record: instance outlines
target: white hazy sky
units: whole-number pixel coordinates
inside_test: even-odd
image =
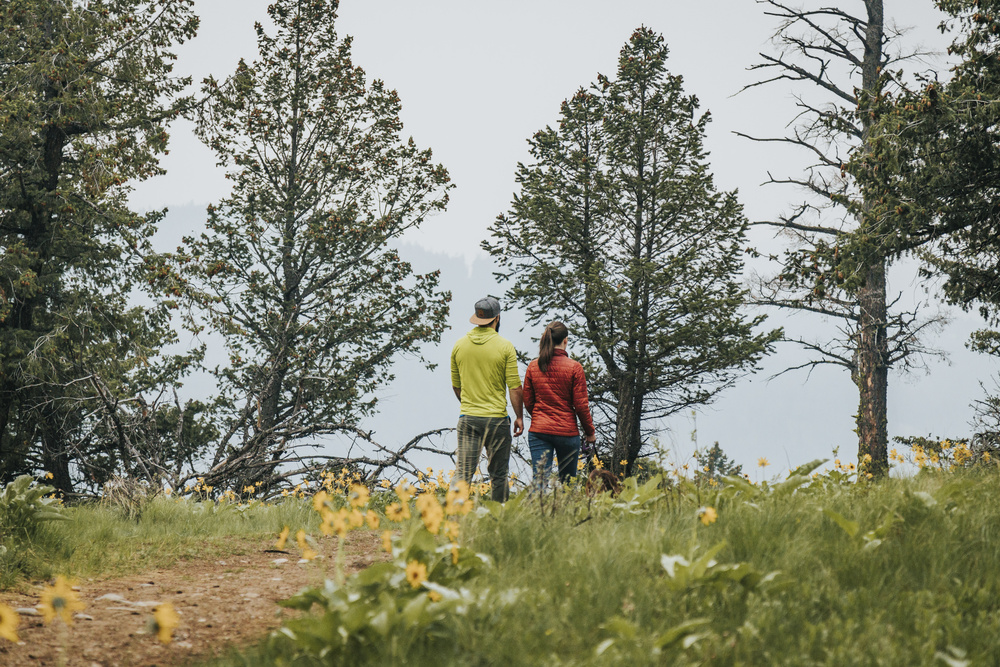
[[[769,40],[777,25],[754,0],[509,0],[503,4],[461,0],[342,0],[337,32],[354,37],[354,63],[400,92],[406,133],[448,168],[456,185],[449,208],[407,239],[419,257],[417,269],[433,270],[437,252],[445,287],[456,291],[452,326],[441,346],[426,352],[444,367],[453,339],[465,332],[470,298],[503,291],[491,280],[492,263],[478,247],[490,223],[511,201],[516,163],[528,159],[526,138],[557,119],[560,102],[604,73],[613,76],[618,52],[636,26],[645,25],[663,34],[671,50],[669,69],[685,77],[685,86],[713,116],[706,139],[718,188],[738,191],[750,219],[772,218],[799,197],[794,191],[760,187],[768,173],[792,174],[804,158],[780,147],[751,143],[732,134],[737,131],[763,136],[778,136],[795,112],[792,90],[776,86],[735,94],[756,76],[747,70],[761,51],[774,52]],[[767,383],[766,379],[797,357],[788,349],[767,360],[764,372],[742,382],[697,416],[698,441],[703,447],[718,439],[729,455],[750,466],[762,455],[780,468],[828,455],[838,446],[843,458],[853,458],[857,441],[852,431],[857,395],[845,371],[831,369],[788,375]],[[951,363],[932,363],[931,374],[890,379],[890,433],[896,435],[958,436],[968,432],[969,404],[981,394],[978,382],[989,382],[997,363],[963,349],[968,332],[980,325],[977,317],[958,313],[936,343],[951,354]],[[198,143],[187,124],[179,123],[172,132],[171,153],[163,162],[168,174],[137,186],[131,201],[139,208],[167,207],[186,210],[185,218],[167,217],[181,228],[164,230],[166,239],[191,231],[190,212],[225,195],[227,185],[210,152]],[[199,79],[211,73],[220,79],[232,72],[240,56],[252,61],[256,54],[253,22],[266,20],[266,0],[196,0],[203,26],[197,38],[179,50],[178,71]],[[400,365],[398,381],[387,391],[382,414],[372,425],[392,443],[421,431],[452,424],[456,415],[445,367],[430,373],[409,362]],[[899,25],[912,27],[911,44],[940,50],[945,44],[935,28],[941,17],[929,0],[889,0],[885,10]],[[681,460],[690,450],[694,419],[686,415],[664,425],[663,443]],[[922,287],[909,271],[893,272],[893,288],[910,300],[921,299]],[[817,334],[836,324],[803,317],[780,321],[793,333]],[[505,332],[523,349],[531,349],[530,332],[518,333],[521,323],[505,321]],[[826,0],[851,11],[862,11],[861,0]]]

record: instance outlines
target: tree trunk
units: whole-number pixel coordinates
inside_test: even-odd
[[[610,462],[605,462],[613,474],[618,477],[625,477],[635,457],[633,453],[634,444],[639,438],[639,419],[641,415],[635,412],[635,380],[626,374],[618,383],[615,440],[612,450]]]
[[[73,484],[69,469],[70,457],[61,431],[56,422],[55,415],[50,415],[43,419],[44,423],[41,430],[42,458],[42,464],[46,472],[51,473],[53,477],[50,484],[64,494],[73,493]],[[45,411],[49,408],[41,408]]]
[[[867,269],[864,285],[858,295],[860,312],[856,359],[855,382],[859,391],[859,407],[856,422],[859,442],[858,455],[859,469],[877,476],[885,475],[888,471],[887,399],[888,351],[886,324],[887,315],[886,300],[886,272],[884,259],[872,263]]]
[[[858,457],[859,469],[881,477],[888,473],[887,397],[888,353],[886,287],[886,263],[883,255],[875,250],[864,268],[863,284],[858,293],[859,318],[856,354],[855,383],[859,390],[859,407],[856,422],[859,442]],[[868,17],[865,35],[865,51],[862,63],[862,87],[872,97],[881,94],[880,69],[884,36],[883,0],[865,0]],[[862,120],[863,136],[862,150],[869,151],[870,134],[874,119],[869,117]],[[871,202],[865,200],[862,204],[862,229],[870,224]]]

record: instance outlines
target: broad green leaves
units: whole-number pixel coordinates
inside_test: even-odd
[[[6,535],[18,539],[29,538],[43,521],[58,520],[67,520],[61,509],[61,502],[50,496],[56,490],[48,485],[36,484],[34,478],[28,475],[23,475],[6,485],[0,495],[0,535]]]

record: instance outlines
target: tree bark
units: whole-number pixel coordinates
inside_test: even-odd
[[[859,468],[876,476],[884,476],[888,471],[887,451],[888,447],[887,423],[888,349],[886,325],[887,314],[886,301],[886,273],[884,259],[880,258],[869,265],[863,288],[859,292],[860,315],[856,357],[855,383],[859,391],[859,407],[856,420],[858,440],[858,456]]]
[[[859,468],[876,476],[882,476],[888,473],[887,396],[888,356],[886,286],[886,263],[883,253],[874,248],[864,269],[863,284],[858,293],[859,325],[856,355],[855,383],[859,391],[859,408],[856,421],[859,442],[858,456]],[[883,0],[865,0],[868,19],[865,35],[865,51],[862,63],[862,89],[875,96],[881,93],[880,70],[884,37]],[[862,118],[863,151],[870,152],[871,129],[875,119],[867,116]],[[869,216],[873,208],[871,201],[862,201],[862,228],[871,223]]]

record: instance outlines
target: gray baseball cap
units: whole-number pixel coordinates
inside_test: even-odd
[[[501,309],[499,301],[493,297],[486,297],[476,302],[475,307],[475,314],[470,319],[470,323],[482,326],[488,324],[500,315]]]

